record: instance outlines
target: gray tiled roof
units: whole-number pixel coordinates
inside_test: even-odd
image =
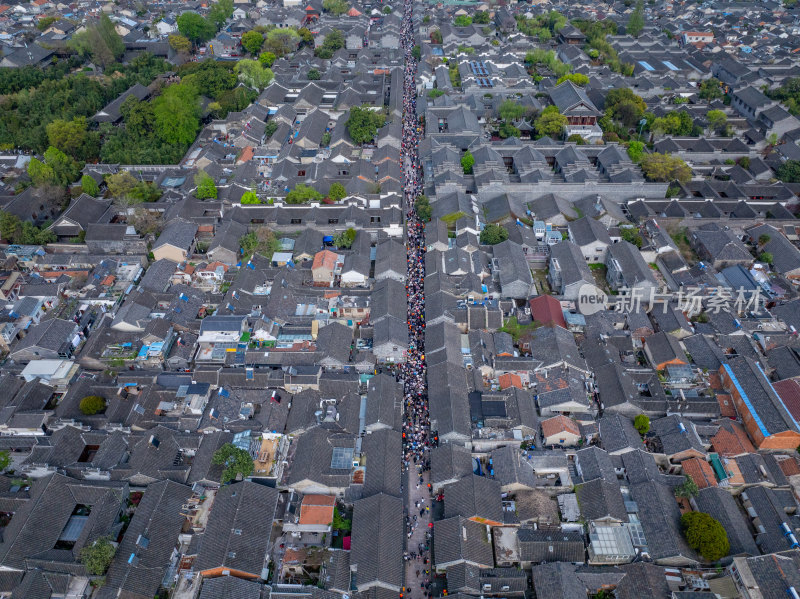
[[[562,562],[583,563],[585,559],[585,550],[583,534],[579,532],[545,528],[537,530],[527,526],[523,526],[518,529],[517,537],[519,542],[520,556],[521,561],[529,561],[533,563],[550,562]]]
[[[164,578],[165,572],[186,518],[181,512],[181,507],[192,494],[189,487],[168,481],[160,481],[149,486],[138,506],[106,576],[104,589],[113,589],[122,594],[149,596],[156,594]],[[135,554],[134,566],[130,558]]]
[[[198,599],[261,599],[263,587],[260,583],[231,576],[223,576],[221,577],[204,579]]]
[[[179,219],[175,219],[169,222],[153,246],[154,250],[164,245],[168,244],[181,249],[188,249],[194,239],[198,229],[198,225]]]
[[[259,576],[266,565],[265,558],[270,545],[270,536],[279,494],[275,489],[246,481],[222,487],[217,493],[214,502],[193,568],[196,572],[220,567],[224,567]]]
[[[476,517],[497,522],[503,522],[503,516],[500,492],[500,483],[489,478],[473,475],[469,475],[456,482],[445,486],[444,490],[445,502],[445,517],[450,518],[456,516],[462,516],[466,518]]]
[[[356,576],[356,585],[360,590],[374,585],[396,587],[402,587],[404,563],[403,556],[404,544],[403,502],[400,498],[383,494],[379,494],[355,502],[353,512],[351,550],[351,562],[357,571]]]
[[[601,441],[604,449],[609,452],[615,452],[624,450],[628,448],[640,449],[643,448],[642,440],[639,434],[635,429],[631,420],[625,416],[619,414],[609,413],[603,416],[598,422]]]
[[[620,488],[617,480],[607,481],[600,478],[576,487],[576,493],[581,511],[581,513],[585,520],[593,520],[610,517],[627,523],[628,518]]]
[[[492,543],[487,533],[486,526],[477,522],[457,516],[434,522],[434,556],[437,565],[453,563],[464,561],[489,567],[494,565]]]
[[[401,497],[401,471],[400,464],[402,453],[402,441],[400,432],[391,429],[385,428],[366,434],[362,442],[362,454],[366,459],[366,471],[362,496],[367,497],[380,493]]]
[[[460,478],[472,472],[472,458],[469,450],[462,446],[448,443],[439,446],[431,451],[431,468],[430,470],[432,483],[438,483],[456,478]]]
[[[733,496],[725,489],[717,487],[709,487],[700,490],[695,499],[698,511],[709,514],[722,524],[726,531],[730,545],[730,555],[738,555],[742,554],[755,555],[759,553],[758,548],[749,531],[749,527]]]
[[[31,489],[31,497],[14,516],[4,531],[3,540],[0,544],[0,564],[10,568],[18,569],[48,565],[48,569],[83,574],[83,566],[78,563],[78,555],[82,547],[109,533],[127,497],[127,485],[123,483],[101,483],[77,480],[58,474],[36,480]],[[54,550],[56,543],[70,520],[77,505],[91,506],[91,512],[81,530],[72,550]]]

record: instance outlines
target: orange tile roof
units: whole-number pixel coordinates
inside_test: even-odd
[[[520,376],[512,373],[506,373],[501,375],[498,380],[501,389],[506,389],[511,387],[522,388],[522,382]]]
[[[691,478],[700,489],[706,488],[712,486],[717,486],[717,482],[711,465],[705,460],[698,458],[691,458],[681,462],[684,473]]]
[[[580,431],[576,422],[562,415],[559,415],[541,422],[543,437],[550,437],[565,432],[569,432],[575,435],[580,435]]]
[[[184,269],[184,271],[185,273],[190,275],[194,273],[195,272],[195,268],[193,265],[189,264],[187,264]]]
[[[101,285],[106,286],[111,286],[114,284],[115,280],[115,276],[113,275],[108,275],[102,280]]]
[[[567,328],[560,302],[556,299],[549,295],[542,295],[529,300],[529,304],[531,312],[531,318],[535,321],[539,322],[547,326],[559,326],[563,328]]]
[[[8,10],[11,7],[8,5],[0,5],[0,14],[1,14]]]
[[[249,162],[253,158],[254,154],[254,149],[250,146],[246,146],[243,150],[238,162],[241,163]]]
[[[303,525],[329,525],[333,520],[333,512],[335,505],[335,497],[323,495],[305,495],[301,504],[300,518],[299,523]]]
[[[711,445],[716,452],[723,456],[734,456],[746,453],[754,453],[755,449],[743,428],[739,423],[731,421],[723,421],[722,425],[718,431],[711,439]]]
[[[720,409],[720,414],[722,417],[735,419],[737,416],[737,414],[734,403],[730,395],[726,394],[717,394],[716,396]]]
[[[322,268],[333,271],[335,268],[338,255],[330,250],[322,250],[315,255],[312,265],[312,270]]]
[[[536,389],[539,394],[556,390],[568,388],[569,384],[567,380],[558,376],[546,376],[540,373],[535,374],[537,386]]]
[[[710,389],[716,390],[720,390],[724,389],[720,376],[718,372],[713,372],[708,374]]]
[[[786,408],[790,413],[792,417],[796,420],[800,417],[800,382],[796,379],[787,379],[774,383],[773,386]]]
[[[224,272],[227,272],[229,268],[227,264],[219,261],[215,261],[210,263],[201,269],[203,271],[215,271],[217,268],[222,267]]]
[[[800,475],[800,465],[796,457],[789,457],[789,458],[777,461],[778,464],[785,476],[789,477],[795,475]]]

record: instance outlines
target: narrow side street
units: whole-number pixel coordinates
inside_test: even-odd
[[[417,215],[414,204],[421,190],[418,149],[420,129],[416,111],[416,73],[417,65],[412,52],[414,46],[413,1],[405,0],[402,37],[405,61],[403,100],[403,124],[401,148],[404,168],[404,197],[406,210],[407,286],[409,341],[407,360],[402,371],[404,387],[403,466],[406,473],[405,484],[406,550],[405,591],[403,595],[406,599],[428,597],[430,584],[430,508],[431,500],[428,479],[430,443],[430,426],[427,397],[424,339],[425,333],[425,314],[424,291],[425,264],[424,225]]]

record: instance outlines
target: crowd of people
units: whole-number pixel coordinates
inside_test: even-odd
[[[413,11],[413,0],[405,0],[401,39],[405,57],[402,136],[401,151],[404,162],[404,198],[406,207],[407,243],[407,284],[409,343],[406,362],[401,375],[404,383],[405,409],[403,433],[404,447],[404,468],[415,466],[421,474],[426,465],[430,441],[429,437],[430,427],[427,401],[425,356],[424,352],[425,312],[423,284],[425,273],[424,225],[417,215],[414,204],[420,192],[420,167],[418,151],[420,128],[416,113],[416,87],[415,80],[417,64],[412,51],[414,46]]]
[[[426,598],[431,596],[430,554],[429,550],[431,534],[430,491],[424,480],[429,469],[430,429],[427,395],[424,339],[425,335],[425,305],[424,301],[425,253],[424,224],[416,213],[415,202],[421,192],[421,168],[418,151],[421,129],[416,113],[416,85],[415,81],[417,65],[414,55],[413,0],[404,0],[401,40],[405,58],[403,86],[403,111],[401,153],[403,160],[404,184],[404,200],[406,208],[407,248],[407,273],[406,282],[408,309],[409,344],[406,361],[401,368],[400,375],[404,385],[403,464],[409,483],[416,486],[408,489],[408,503],[405,511],[408,548],[404,554],[407,565],[405,586],[401,597],[412,599],[412,592],[421,591]]]

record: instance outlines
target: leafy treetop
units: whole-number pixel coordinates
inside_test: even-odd
[[[502,242],[508,239],[509,235],[508,231],[503,227],[497,224],[491,223],[485,226],[480,235],[480,243],[486,245],[494,245]]]
[[[248,452],[235,446],[231,443],[226,443],[215,452],[212,458],[212,463],[216,465],[225,465],[221,479],[222,484],[237,480],[240,476],[242,480],[253,474],[254,466],[253,460]]]

